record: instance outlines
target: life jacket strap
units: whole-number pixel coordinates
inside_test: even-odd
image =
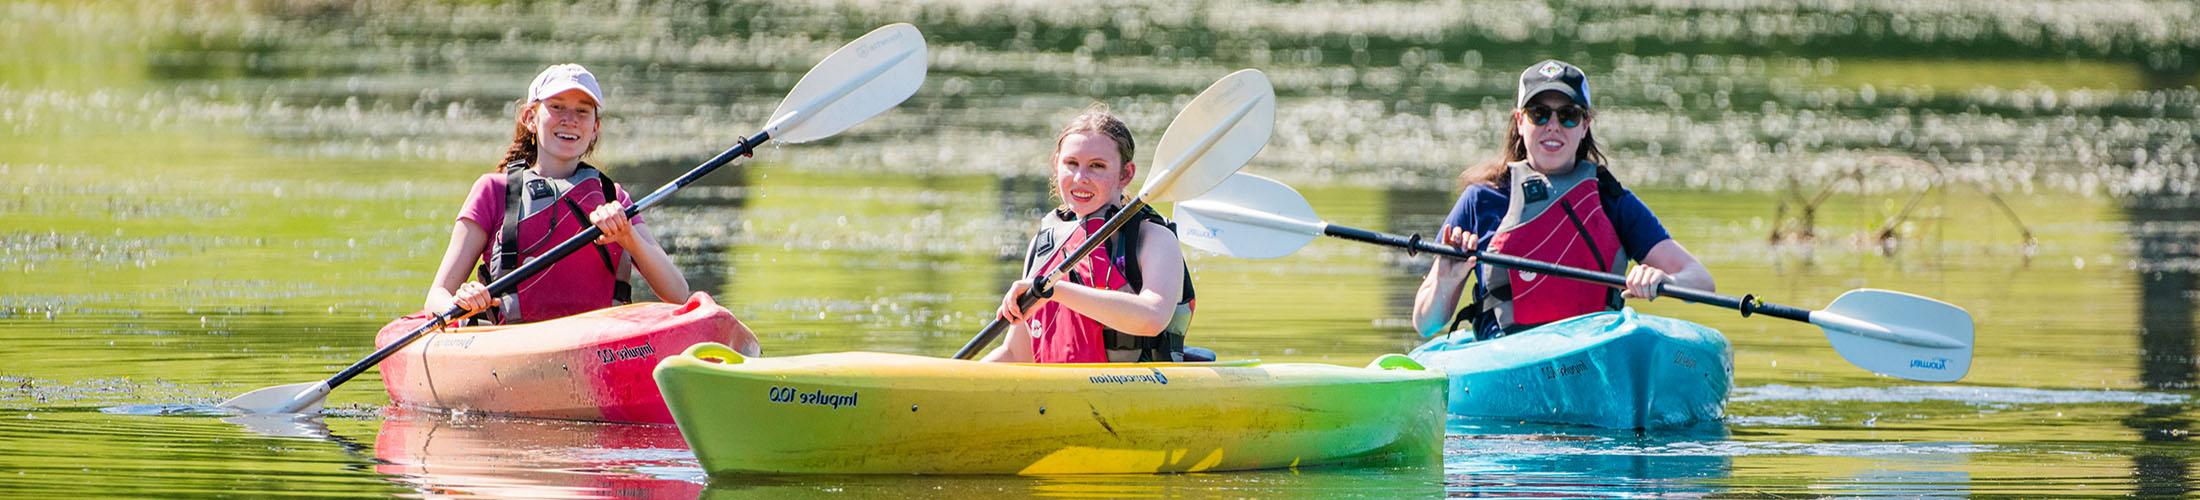
[[[486,262],[478,271],[483,284],[493,282],[519,266],[520,252],[518,241],[519,226],[524,210],[521,194],[527,162],[523,158],[505,164],[504,169],[507,178],[504,216],[500,226],[496,256],[493,264]],[[483,312],[488,323],[501,324],[520,321],[517,305],[517,287],[513,287],[515,291],[499,297],[501,305]]]
[[[1605,255],[1597,245],[1594,238],[1581,220],[1567,203],[1562,202],[1557,204],[1562,210],[1591,252],[1600,262],[1600,270],[1609,273],[1619,272],[1612,268],[1618,265],[1617,261],[1625,259],[1625,255],[1615,255],[1613,260],[1605,260]],[[1624,307],[1624,300],[1617,290],[1611,290],[1606,293],[1606,302],[1608,309],[1617,310]],[[1607,203],[1602,210],[1609,216],[1615,211]],[[1611,222],[1615,232],[1619,229],[1616,218],[1608,218]],[[1604,195],[1600,185],[1600,196]]]

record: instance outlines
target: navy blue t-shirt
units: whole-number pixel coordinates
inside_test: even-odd
[[[1461,227],[1476,235],[1475,250],[1486,250],[1509,207],[1509,186],[1494,186],[1486,184],[1468,186],[1445,219],[1447,225]],[[1653,212],[1632,192],[1622,187],[1618,198],[1606,202],[1604,209],[1609,212],[1628,259],[1640,263],[1654,246],[1671,237]],[[1494,338],[1502,334],[1491,313],[1482,312],[1475,319],[1477,339]],[[1474,270],[1475,282],[1469,302],[1484,296],[1482,273],[1486,265],[1478,265]],[[1613,273],[1624,274],[1626,269],[1617,269]]]

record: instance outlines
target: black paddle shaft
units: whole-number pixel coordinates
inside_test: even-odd
[[[742,141],[670,182],[626,208],[624,212],[630,218],[657,204],[672,193],[740,157],[751,155],[755,147],[769,140],[769,134],[761,132]],[[534,276],[569,255],[590,244],[602,235],[602,230],[591,225],[580,233],[566,240],[539,257],[488,284],[486,288],[490,296],[504,295],[517,288],[521,282]],[[327,380],[326,385],[332,389],[364,372],[426,334],[467,313],[465,309],[455,305],[450,309],[435,316],[433,320],[349,366]]]
[[[1028,309],[1040,299],[1034,293],[1046,289],[1099,247],[1101,243],[1130,221],[1147,205],[1142,197],[1133,200],[1124,208],[1108,219],[1099,230],[1089,235],[1070,257],[1061,261],[1052,271],[1035,279],[1031,288],[1018,297],[1018,310]],[[954,358],[965,360],[972,359],[1001,335],[1009,325],[1006,319],[998,316],[991,321],[971,340],[956,353]]]
[[[1615,288],[1625,288],[1625,276],[1527,259],[1508,255],[1461,249],[1428,242],[1419,235],[1403,236],[1329,224],[1324,224],[1324,234],[1333,237],[1407,249],[1409,253],[1421,252],[1463,259],[1478,258],[1484,263],[1595,283]],[[1748,294],[1738,298],[1690,288],[1661,283],[1657,289],[1658,295],[1676,297],[1687,301],[1708,304],[1739,311],[1744,317],[1761,314],[1808,323],[1811,311],[1762,301]]]

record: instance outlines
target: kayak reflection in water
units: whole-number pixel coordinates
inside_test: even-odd
[[[559,318],[633,301],[626,279],[632,269],[639,269],[656,295],[666,301],[686,300],[690,292],[685,279],[638,216],[630,220],[622,210],[631,203],[628,193],[600,170],[580,159],[596,148],[604,99],[595,77],[577,64],[551,65],[534,78],[518,108],[512,142],[495,170],[478,178],[456,219],[448,246],[425,300],[428,311],[442,311],[458,304],[473,314],[485,311],[488,322],[507,324]],[[594,244],[521,284],[514,293],[490,298],[484,286],[586,229],[583,219],[604,233]],[[465,281],[470,271],[478,271],[479,281]]]
[[[1017,308],[1018,297],[1033,288],[1034,278],[1058,266],[1125,205],[1124,192],[1137,173],[1134,140],[1126,125],[1103,106],[1096,104],[1076,117],[1058,133],[1056,149],[1048,158],[1053,165],[1053,193],[1062,203],[1043,217],[1025,255],[1023,277],[1010,285],[997,314],[1009,322],[1006,341],[983,359],[987,361],[1063,363],[1183,361],[1183,337],[1191,316],[1192,290],[1172,223],[1146,207],[1063,278],[1035,295],[1040,298],[1030,308]]]
[[[1654,300],[1658,284],[1669,283],[1710,292],[1715,287],[1711,273],[1670,235],[1646,205],[1613,177],[1591,131],[1595,116],[1585,75],[1578,67],[1551,59],[1531,66],[1521,74],[1501,157],[1466,169],[1459,178],[1462,193],[1438,234],[1443,244],[1612,273],[1629,260],[1639,263],[1627,271],[1624,291],[1590,283],[1476,264],[1476,260],[1438,257],[1418,289],[1414,306],[1414,326],[1426,336],[1456,329],[1460,321],[1471,322],[1477,339],[1489,339],[1582,314],[1620,309],[1623,298]],[[1453,315],[1469,275],[1476,277],[1473,302]]]

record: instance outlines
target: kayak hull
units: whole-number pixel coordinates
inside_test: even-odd
[[[705,344],[660,363],[655,375],[684,437],[706,470],[713,475],[799,473],[850,474],[1040,474],[1199,472],[1358,463],[1436,464],[1442,455],[1444,378],[1394,354],[1365,369],[1316,364],[1208,363],[1038,364],[987,363],[884,353],[838,353],[776,358],[745,358],[721,346]]]
[[[1687,427],[1721,420],[1734,369],[1727,339],[1716,330],[1685,321],[1641,314],[1628,310],[1579,316],[1492,340],[1472,341],[1470,336],[1435,338],[1408,354],[1425,365],[1446,372],[1449,378],[1449,410],[1452,415],[1629,429],[1650,429]]]
[[[755,349],[755,336],[730,313],[705,294],[697,293],[684,304],[635,303],[537,323],[449,328],[431,333],[389,357],[379,367],[392,402],[406,406],[543,418],[669,424],[673,422],[650,372],[658,362],[698,343],[729,343]],[[377,336],[377,348],[402,337],[429,320],[418,313],[386,325]]]

